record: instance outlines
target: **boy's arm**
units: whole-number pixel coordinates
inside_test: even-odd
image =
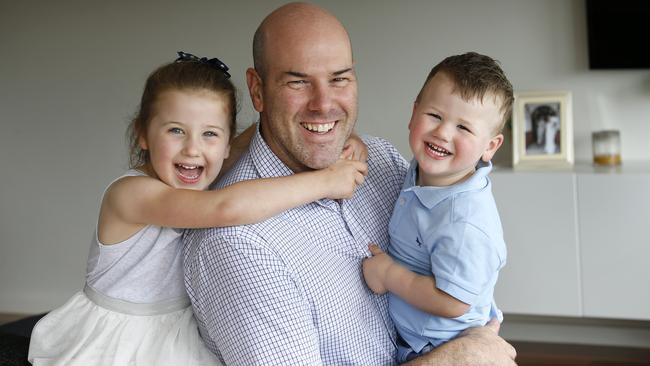
[[[102,208],[102,215],[111,215],[123,222],[131,224],[151,224],[167,227],[187,228],[220,227],[246,224],[260,221],[292,208],[323,198],[351,198],[357,185],[362,184],[367,173],[367,164],[362,162],[341,159],[330,167],[320,170],[273,178],[243,181],[215,191],[203,191],[173,188],[158,180],[150,177],[126,177],[115,182],[107,191]]]
[[[436,288],[435,279],[431,276],[424,276],[413,272],[396,262],[376,245],[369,245],[373,257],[364,259],[363,266],[364,276],[369,287],[376,293],[382,293],[389,291],[420,310],[433,315],[449,318],[461,316],[469,310],[470,306],[460,301],[446,293]]]

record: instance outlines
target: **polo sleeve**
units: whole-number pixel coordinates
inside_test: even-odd
[[[479,295],[483,293],[487,287],[491,286],[492,280],[502,265],[497,249],[489,236],[475,226],[465,222],[457,222],[441,230],[443,234],[438,239],[431,252],[431,269],[436,281],[436,287],[457,299],[469,305],[473,305]]]
[[[321,365],[317,332],[312,321],[309,303],[280,259],[264,245],[259,237],[243,235],[232,236],[208,235],[197,235],[185,239],[192,248],[186,254],[186,283],[202,333],[211,349],[220,353],[226,365]]]

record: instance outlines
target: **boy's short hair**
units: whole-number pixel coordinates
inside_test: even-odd
[[[464,100],[470,100],[475,98],[482,101],[487,93],[492,93],[501,100],[500,112],[502,117],[497,129],[495,133],[500,133],[512,112],[512,107],[514,100],[513,89],[511,84],[497,61],[488,56],[473,52],[469,52],[464,54],[451,56],[447,57],[433,68],[430,72],[422,88],[417,97],[417,101],[419,101],[423,90],[431,79],[439,72],[443,72],[453,80],[456,86],[454,91],[458,92]]]

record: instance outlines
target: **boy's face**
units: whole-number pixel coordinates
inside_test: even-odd
[[[501,117],[499,109],[499,99],[495,99],[494,94],[486,94],[482,102],[478,100],[465,101],[458,93],[454,92],[455,84],[444,72],[435,75],[425,86],[420,96],[420,100],[414,104],[413,112],[409,125],[409,141],[412,152],[419,165],[418,186],[447,186],[463,180],[472,174],[479,159],[489,161],[503,142],[503,134],[493,135]]]

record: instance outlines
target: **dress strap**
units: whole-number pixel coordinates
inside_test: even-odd
[[[95,290],[86,284],[84,287],[83,291],[90,300],[96,304],[107,309],[118,312],[133,315],[140,315],[144,316],[149,315],[156,315],[169,313],[187,308],[191,304],[188,296],[161,302],[153,303],[134,303],[127,301],[113,298],[100,293]]]

